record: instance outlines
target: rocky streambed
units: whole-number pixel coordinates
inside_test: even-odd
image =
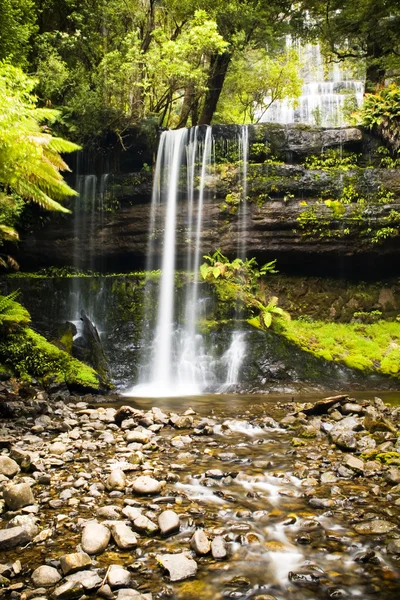
[[[119,600],[256,598],[260,600],[351,598],[398,600],[400,589],[400,408],[387,407],[380,399],[354,401],[343,395],[307,404],[260,404],[240,409],[228,400],[223,409],[214,410],[211,401],[208,416],[197,414],[182,400],[182,411],[172,413],[159,407],[94,405],[89,398],[73,398],[68,393],[36,391],[23,403],[11,383],[2,384],[0,410],[14,416],[0,420],[0,596],[17,600],[68,599],[94,597]]]

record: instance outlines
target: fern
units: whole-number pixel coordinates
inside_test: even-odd
[[[0,296],[0,327],[9,327],[7,328],[28,324],[31,320],[28,310],[15,300],[19,295],[19,290],[17,290],[6,296]]]

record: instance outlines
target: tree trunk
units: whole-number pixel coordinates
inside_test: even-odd
[[[210,71],[207,84],[208,89],[206,93],[205,101],[201,115],[199,120],[199,124],[210,124],[217,106],[218,101],[221,93],[226,75],[232,55],[227,52],[226,53],[213,55],[210,62]]]
[[[192,85],[187,85],[189,86],[185,89],[185,93],[178,125],[177,124],[177,128],[181,128],[186,126],[190,113],[191,115],[192,106],[195,100],[194,90]]]

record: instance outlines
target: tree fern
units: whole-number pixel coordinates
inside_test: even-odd
[[[6,296],[0,296],[0,327],[6,327],[10,328],[17,325],[25,325],[29,323],[31,319],[28,310],[15,300],[19,295],[19,290],[17,290]]]
[[[77,194],[64,180],[61,171],[70,170],[60,154],[78,150],[79,146],[61,138],[52,136],[46,124],[54,122],[58,116],[58,111],[36,107],[36,99],[32,92],[36,82],[28,77],[19,69],[7,64],[0,62],[0,189],[4,203],[5,198],[11,206],[13,193],[26,200],[36,203],[47,210],[65,212],[71,212],[60,203],[67,198]],[[0,240],[16,238],[11,223],[1,219],[4,208],[0,207]]]

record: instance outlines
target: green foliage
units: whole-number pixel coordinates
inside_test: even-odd
[[[299,74],[299,61],[297,53],[293,51],[278,54],[274,56],[264,48],[260,49],[247,49],[243,52],[236,55],[230,65],[214,119],[215,122],[230,123],[252,123],[259,122],[267,110],[274,102],[288,98],[295,104],[302,91],[302,81]]]
[[[27,324],[31,321],[29,312],[20,304],[15,300],[19,295],[19,291],[15,291],[6,296],[0,296],[0,331],[5,329],[9,330],[18,326]]]
[[[48,210],[70,212],[59,202],[68,197],[76,195],[75,191],[66,184],[60,172],[69,169],[60,154],[77,150],[78,146],[58,137],[53,137],[44,123],[53,123],[57,116],[57,111],[36,107],[36,98],[31,94],[36,81],[29,79],[20,69],[0,62],[0,244],[2,239],[18,239],[15,227],[26,200],[33,202]]]
[[[395,201],[395,194],[381,187],[376,192],[372,192],[366,195],[362,195],[353,184],[345,185],[339,198],[335,199],[320,199],[314,204],[308,207],[307,202],[301,202],[300,206],[307,206],[297,218],[298,228],[303,236],[312,239],[319,239],[340,238],[351,235],[357,236],[365,244],[379,244],[391,238],[399,236],[400,218],[400,213],[393,209],[388,212],[382,213],[382,206],[387,211],[388,206]]]
[[[379,321],[382,317],[382,312],[378,310],[373,310],[369,311],[358,311],[354,312],[353,316],[353,320],[356,322],[365,323],[374,323]]]
[[[204,256],[207,262],[201,266],[200,272],[203,279],[215,285],[220,303],[227,303],[237,308],[237,303],[241,304],[247,311],[252,324],[262,329],[268,329],[281,319],[290,320],[289,314],[278,306],[278,297],[272,296],[265,305],[264,298],[259,297],[257,283],[261,276],[277,273],[275,259],[258,268],[255,258],[244,260],[237,258],[230,262],[228,258],[223,255],[219,249],[211,256]]]
[[[361,324],[357,323],[343,324],[315,321],[309,324],[303,320],[293,320],[289,322],[281,321],[279,325],[279,333],[305,351],[310,353],[319,358],[344,364],[349,367],[369,372],[375,372],[400,378],[400,323],[383,321],[371,324]]]
[[[399,157],[400,150],[397,150],[395,157],[391,156],[390,150],[386,146],[381,146],[377,148],[377,152],[381,157],[379,166],[382,168],[388,168],[392,169],[400,167],[400,155]]]
[[[376,129],[381,135],[391,146],[396,153],[400,148],[400,87],[394,84],[388,86],[373,94],[366,94],[360,114],[362,122],[367,127]]]
[[[333,149],[329,149],[320,155],[312,155],[307,157],[304,164],[306,168],[311,170],[336,171],[334,170],[346,171],[358,168],[357,162],[359,157],[357,154]]]
[[[201,264],[200,271],[201,275],[204,280],[217,279],[220,277],[251,288],[255,285],[260,276],[268,274],[274,274],[278,272],[275,268],[276,264],[276,260],[270,261],[258,269],[256,258],[246,259],[235,258],[231,263],[228,258],[223,255],[219,249],[212,256],[205,255],[206,263]]]
[[[34,0],[0,0],[0,61],[5,60],[10,62],[15,65],[24,66],[27,64],[27,59],[30,48],[29,44],[31,36],[36,32],[37,28],[36,23],[35,4]]]
[[[33,378],[39,379],[46,383],[54,380],[67,383],[72,389],[76,389],[97,391],[100,387],[99,377],[92,368],[73,358],[66,352],[56,347],[31,329],[25,328],[7,334],[0,339],[0,362],[11,368],[14,374],[26,380]]]

